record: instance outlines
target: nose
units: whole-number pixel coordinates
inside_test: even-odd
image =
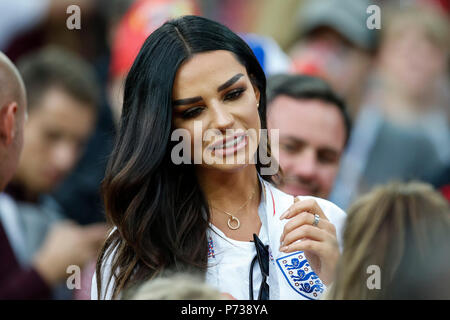
[[[211,125],[214,129],[217,129],[221,131],[232,128],[235,122],[234,115],[233,117],[232,113],[227,110],[227,107],[218,102],[214,103],[215,102],[211,103],[212,116]]]
[[[296,176],[302,177],[306,179],[311,179],[316,175],[317,167],[317,158],[316,154],[314,150],[310,148],[305,148],[299,155],[293,159],[294,163],[292,163],[292,167],[291,169]]]
[[[76,147],[69,143],[60,143],[57,147],[56,145],[53,155],[53,162],[54,168],[61,172],[67,172],[72,169],[75,163],[76,159]]]

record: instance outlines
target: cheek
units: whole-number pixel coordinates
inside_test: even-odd
[[[269,136],[269,132],[261,132],[261,121],[256,103],[254,98],[247,100],[245,107],[241,110],[239,118],[244,129],[251,131],[251,138],[256,140],[256,145],[260,145],[259,144],[261,140],[261,135]]]
[[[288,170],[294,166],[295,166],[296,161],[296,157],[290,153],[286,152],[281,149],[279,151],[279,155],[278,159],[277,159],[280,165],[283,170]]]
[[[327,188],[331,188],[333,186],[335,178],[337,174],[338,169],[338,165],[327,165],[319,168],[319,172],[318,176],[321,184]]]
[[[23,148],[22,153],[25,154],[33,153],[39,151],[41,143],[43,142],[41,142],[44,138],[39,129],[35,126],[26,126],[24,131],[23,142]]]
[[[260,117],[259,115],[256,97],[253,95],[249,95],[248,99],[246,99],[245,104],[244,112],[246,117],[251,124],[252,122],[254,126],[259,128],[260,126]]]
[[[174,144],[177,145],[181,142],[184,150],[189,150],[191,160],[194,159],[194,155],[197,154],[196,158],[201,157],[203,146],[207,143],[203,141],[203,135],[204,129],[202,126],[202,122],[198,121],[190,121],[188,122],[175,120],[173,124],[174,128],[175,128],[171,135]]]

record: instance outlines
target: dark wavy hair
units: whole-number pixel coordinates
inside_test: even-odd
[[[172,131],[172,88],[176,73],[181,64],[198,53],[217,50],[228,50],[245,67],[252,82],[260,90],[259,113],[262,128],[266,129],[266,79],[263,71],[251,49],[243,40],[228,28],[216,22],[197,16],[184,16],[165,23],[146,39],[126,79],[123,106],[118,133],[102,185],[102,192],[108,221],[117,228],[110,235],[104,245],[97,262],[96,273],[98,297],[101,297],[102,267],[112,253],[111,273],[106,288],[114,276],[113,299],[123,290],[161,274],[165,270],[197,270],[205,272],[207,264],[207,231],[210,214],[206,199],[198,183],[193,165],[174,165],[170,158],[172,143],[170,138]],[[261,173],[261,168],[270,166],[261,164],[259,149],[270,156],[269,143],[259,143],[256,161],[256,169]],[[269,181],[271,176],[262,176]]]

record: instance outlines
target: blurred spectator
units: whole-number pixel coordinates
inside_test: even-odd
[[[105,28],[108,48],[112,48],[116,32],[120,22],[125,14],[129,9],[137,0],[101,0],[99,7],[102,15],[105,22]]]
[[[429,182],[432,176],[441,170],[442,165],[435,150],[429,140],[422,134],[413,130],[408,130],[397,126],[384,119],[377,108],[369,104],[364,106],[358,117],[354,123],[348,146],[342,158],[338,174],[329,200],[346,209],[352,201],[362,194],[370,191],[374,186],[384,184],[394,180],[406,181],[414,179]]]
[[[12,177],[17,167],[23,144],[23,128],[26,117],[26,96],[25,89],[22,78],[13,63],[0,51],[0,191],[2,191]],[[15,256],[9,240],[8,236],[15,235],[3,226],[8,222],[0,214],[0,299],[39,298],[46,297],[49,291],[48,287],[34,266],[27,268],[22,268]],[[0,192],[0,213],[3,212],[2,200],[5,195]]]
[[[23,80],[15,66],[3,52],[0,52],[0,136],[1,141],[0,160],[1,168],[0,175],[0,192],[4,189],[7,184],[12,178],[17,167],[23,144],[23,128],[26,117],[26,94]]]
[[[438,75],[443,73],[444,63],[442,50],[438,50],[437,43],[443,48],[445,35],[440,33],[442,26],[438,21],[433,22],[424,12],[424,17],[416,20],[427,21],[422,23],[410,23],[412,13],[408,10],[402,9],[398,20],[393,16],[387,20],[395,24],[391,29],[387,23],[379,58],[380,71],[369,77],[366,95],[361,104],[360,111],[355,120],[348,147],[341,162],[341,167],[330,199],[344,209],[359,195],[371,190],[373,186],[383,184],[393,180],[407,181],[413,179],[432,182],[434,176],[440,172],[445,163],[443,155],[448,152],[450,140],[448,124],[448,115],[445,111],[449,104],[442,104],[432,112],[425,111],[433,108],[413,107],[412,100],[418,99],[418,106],[422,105],[424,97],[432,97],[437,90],[428,91],[427,86],[436,88],[442,85],[443,77]],[[448,94],[448,84],[446,89],[441,91],[440,98]],[[424,33],[415,31],[425,26],[429,33]],[[425,58],[428,54],[435,55],[436,61],[431,62],[429,57]],[[387,116],[388,113],[401,114],[396,121],[394,116]],[[414,116],[414,112],[421,109],[422,116]],[[436,47],[429,42],[427,38],[436,42]],[[432,145],[433,137],[438,148]]]
[[[66,218],[58,204],[49,194],[73,168],[82,152],[84,144],[92,131],[95,122],[98,93],[94,75],[89,66],[77,56],[56,48],[48,48],[24,58],[18,65],[26,86],[29,111],[29,116],[24,129],[24,145],[17,171],[12,181],[6,188],[7,198],[3,197],[2,219],[9,221],[5,226],[13,237],[10,241],[18,261],[26,267],[38,259],[40,267],[49,271],[43,275],[49,286],[55,287],[54,298],[68,298],[72,295],[65,286],[55,286],[67,277],[66,268],[73,263],[81,267],[96,256],[96,252],[104,238],[106,230],[102,224],[83,228],[72,222],[62,221]]]
[[[356,201],[349,210],[344,235],[344,249],[337,270],[336,280],[327,295],[327,299],[450,299],[450,293],[450,236],[450,207],[443,197],[429,185],[415,182],[404,184],[394,183],[378,188]],[[378,271],[368,270],[369,265],[379,267]],[[378,272],[378,286],[373,272]],[[368,282],[377,287],[370,290]]]
[[[384,17],[377,68],[370,90],[374,100],[378,105],[387,119],[396,125],[424,132],[435,147],[442,163],[450,163],[450,98],[448,72],[448,67],[450,32],[450,25],[445,15],[429,6],[419,5],[405,7],[387,8],[383,11]]]
[[[24,55],[51,44],[65,48],[80,55],[93,64],[97,72],[102,91],[102,98],[99,106],[97,121],[94,133],[87,143],[86,150],[75,168],[70,174],[58,187],[53,194],[64,209],[66,215],[81,224],[88,224],[105,220],[98,188],[104,174],[107,158],[112,148],[115,131],[115,126],[110,108],[106,102],[104,90],[109,62],[108,34],[105,29],[116,21],[134,0],[42,0],[36,1],[22,0],[16,1],[4,0],[0,5],[0,26],[12,24],[12,28],[20,27],[22,21],[16,21],[15,17],[23,15],[25,20],[31,20],[30,16],[34,15],[38,17],[18,32],[7,31],[10,40],[6,51],[14,62]],[[67,12],[67,8],[72,5],[80,6],[81,29],[70,30],[66,25],[67,20],[74,12]]]
[[[71,5],[78,5],[85,13],[91,9],[93,1],[91,0],[40,0],[36,1],[22,0],[2,0],[0,3],[0,49],[5,50],[14,37],[31,29],[50,16],[61,16],[66,13],[67,7]]]
[[[445,198],[450,202],[450,163],[441,171],[437,172],[437,173],[431,180],[432,183],[434,187],[441,191]]]
[[[22,238],[23,233],[18,228],[18,217],[14,209],[14,203],[10,197],[2,193],[0,199],[0,299],[41,299],[50,297],[50,288],[55,282],[63,279],[65,275],[66,262],[76,263],[82,260],[84,256],[90,252],[83,243],[93,237],[83,232],[81,240],[75,241],[70,240],[74,235],[74,228],[59,227],[59,231],[54,230],[49,238],[30,263],[25,263],[19,253],[24,246],[24,242]],[[0,123],[1,143],[0,154],[1,158],[0,177],[0,186],[2,190],[12,177],[17,166],[23,142],[23,130],[26,107],[26,97],[24,85],[21,76],[14,66],[4,54],[0,52]],[[71,257],[70,262],[66,257]]]
[[[96,26],[104,32],[98,35],[105,38],[106,50],[97,55],[92,61],[97,73],[97,77],[101,86],[101,95],[96,126],[94,132],[87,143],[84,153],[74,169],[52,194],[64,209],[66,215],[82,225],[105,221],[102,201],[99,190],[104,174],[108,157],[112,149],[116,128],[112,111],[108,102],[107,89],[108,76],[110,61],[110,49],[119,21],[135,0],[98,0],[97,8],[99,13],[98,25],[104,23],[103,27]]]
[[[18,66],[24,80],[27,91],[29,117],[25,127],[25,142],[23,152],[16,175],[13,180],[22,186],[23,197],[33,201],[37,195],[50,192],[73,169],[94,126],[97,112],[98,94],[98,87],[95,76],[91,67],[75,55],[67,51],[54,47],[50,47],[39,51],[28,56],[19,61]]]
[[[377,46],[378,31],[367,28],[367,20],[369,16],[366,11],[371,3],[369,0],[308,0],[299,8],[298,21],[299,37],[290,50],[290,55],[293,61],[292,70],[297,73],[308,74],[324,78],[338,94],[342,96],[348,104],[350,116],[354,119],[358,111],[364,92],[367,77],[372,65],[373,56]]]
[[[90,34],[94,35],[95,31],[92,25],[88,26],[97,3],[100,0],[41,0],[37,1],[21,0],[2,0],[0,3],[0,48],[5,51],[12,60],[16,62],[18,57],[28,52],[51,43],[57,43],[73,50],[82,51],[88,49],[87,51],[91,50],[91,39]],[[67,8],[72,5],[79,6],[82,17],[81,29],[76,32],[67,28],[66,21],[70,15],[67,12]]]
[[[267,76],[274,74],[280,73],[284,73],[289,71],[290,59],[283,51],[278,45],[276,41],[272,38],[251,33],[244,34],[239,34],[246,42],[249,46],[251,48]]]
[[[280,141],[279,150],[279,163],[283,172],[280,188],[285,192],[294,195],[311,195],[323,198],[328,198],[338,170],[341,156],[350,134],[350,120],[344,103],[322,79],[308,76],[280,74],[268,78],[267,97],[268,101],[267,122],[269,130],[278,129]]]
[[[232,296],[220,293],[219,291],[214,288],[209,286],[201,277],[191,273],[179,272],[161,277],[155,278],[143,283],[134,289],[129,289],[129,291],[125,293],[123,299],[126,300],[205,300],[223,300],[232,299]]]

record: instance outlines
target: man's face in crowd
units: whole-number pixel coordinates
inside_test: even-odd
[[[268,129],[279,129],[280,140],[279,155],[279,163],[284,175],[283,181],[279,187],[283,191],[292,195],[310,195],[325,198],[329,196],[338,170],[340,157],[344,149],[346,136],[343,117],[337,107],[333,104],[316,99],[297,99],[280,94],[271,103],[268,110]]]
[[[322,78],[332,86],[333,90],[348,101],[350,114],[355,116],[357,106],[351,104],[352,98],[361,91],[371,67],[372,58],[368,52],[353,45],[333,29],[322,27],[314,31],[303,41],[298,44],[293,50],[291,54],[293,63],[292,70],[295,73],[299,73],[310,74]]]
[[[25,186],[28,191],[35,193],[51,192],[61,180],[65,178],[72,169],[81,155],[85,144],[93,129],[95,122],[95,112],[93,108],[74,98],[61,89],[55,87],[48,89],[34,107],[30,108],[29,116],[24,129],[24,145],[16,176],[19,182]]]

